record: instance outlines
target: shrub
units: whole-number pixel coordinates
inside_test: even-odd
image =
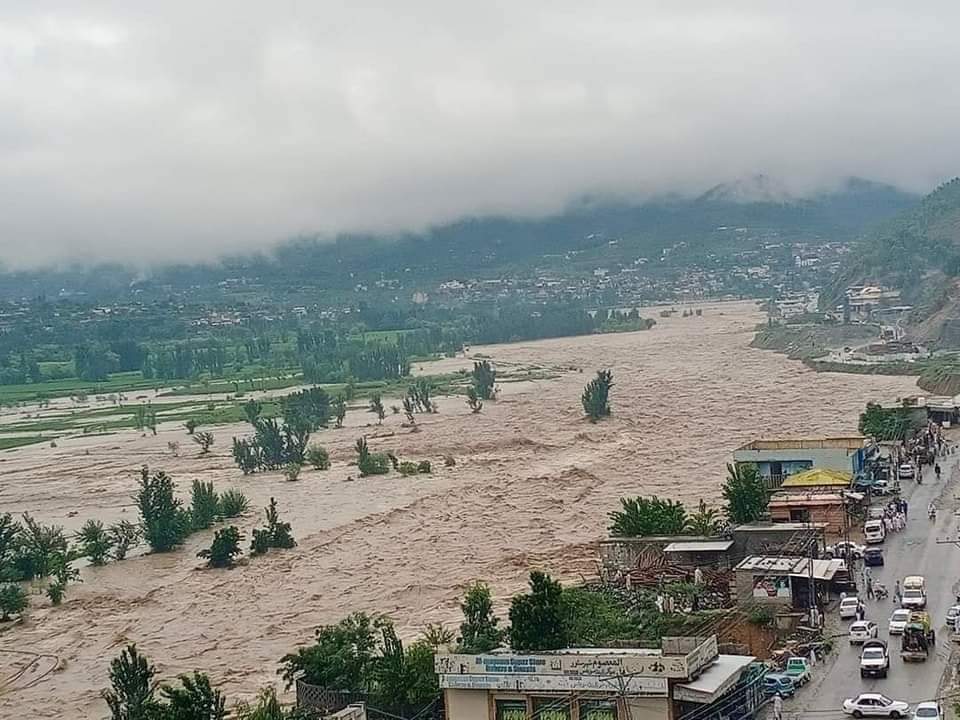
[[[622,509],[609,514],[611,521],[609,528],[612,535],[624,537],[640,537],[656,535],[675,535],[683,532],[687,524],[686,510],[682,504],[668,499],[664,500],[654,496],[650,498],[620,498]]]
[[[219,514],[220,508],[218,493],[213,489],[213,482],[204,483],[195,479],[192,484],[191,499],[191,519],[193,529],[197,530],[209,528],[214,522]]]
[[[189,419],[184,423],[184,427],[186,428],[188,435],[193,435],[195,430],[199,424],[197,420],[193,419]]]
[[[330,467],[330,460],[328,451],[322,446],[314,444],[309,446],[305,454],[306,459],[314,469],[321,470],[328,470]]]
[[[216,531],[210,548],[197,553],[197,557],[206,559],[209,567],[219,568],[232,567],[235,557],[241,554],[240,543],[243,537],[238,528],[233,525]]]
[[[234,518],[240,516],[248,509],[249,505],[248,499],[241,491],[234,489],[229,489],[220,494],[219,501],[219,514],[225,518]]]
[[[28,606],[28,598],[26,593],[23,588],[16,584],[11,583],[0,586],[0,621],[8,621],[11,615],[22,615]]]
[[[275,498],[271,497],[269,505],[265,510],[266,527],[254,530],[251,546],[251,554],[256,555],[263,554],[271,548],[289,549],[297,545],[292,535],[290,523],[282,522],[279,517]]]
[[[201,455],[208,454],[211,446],[213,446],[215,438],[213,434],[209,432],[202,432],[194,434],[193,439],[201,448]]]
[[[407,476],[414,475],[418,473],[418,467],[416,463],[407,461],[399,463],[398,469],[402,476]]]
[[[382,453],[368,453],[358,464],[358,468],[362,476],[385,474],[389,473],[391,466],[388,456]]]
[[[124,560],[130,548],[136,545],[139,541],[141,536],[140,530],[136,525],[125,520],[123,520],[110,526],[108,531],[113,545],[113,557],[117,560]]]
[[[297,481],[301,472],[302,464],[291,462],[284,467],[283,474],[288,481]]]
[[[600,419],[610,415],[609,393],[613,386],[612,370],[602,370],[597,372],[597,377],[590,381],[584,389],[581,400],[584,411],[592,423]]]
[[[444,467],[456,467],[456,461],[453,456],[448,455],[444,457]]]
[[[432,471],[432,467],[430,461],[425,460],[418,462],[417,468],[417,472],[421,474],[430,474]]]

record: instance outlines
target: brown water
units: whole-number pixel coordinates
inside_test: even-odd
[[[335,463],[329,472],[304,471],[299,482],[291,484],[275,473],[244,478],[231,464],[229,437],[248,431],[245,426],[218,429],[212,455],[200,459],[180,428],[162,429],[156,438],[129,432],[106,437],[64,440],[57,449],[33,446],[0,455],[0,511],[29,512],[74,530],[87,518],[136,520],[130,500],[137,468],[144,463],[170,471],[185,492],[194,478],[211,479],[218,488],[241,487],[258,509],[275,495],[300,544],[295,550],[271,554],[229,571],[202,570],[194,553],[209,543],[211,533],[195,534],[181,551],[84,570],[84,584],[71,588],[64,606],[53,609],[38,595],[26,623],[0,634],[0,649],[34,652],[59,659],[59,669],[36,682],[37,670],[0,687],[0,717],[99,718],[107,713],[98,693],[106,685],[108,664],[126,642],[136,642],[168,678],[194,668],[210,673],[233,701],[276,679],[277,659],[297,644],[310,642],[313,628],[357,609],[390,613],[407,636],[415,635],[426,622],[458,622],[458,596],[472,578],[487,579],[500,602],[522,587],[529,567],[542,567],[569,581],[595,570],[595,541],[604,534],[608,514],[622,495],[661,494],[694,504],[700,498],[715,502],[732,448],[757,436],[845,434],[856,432],[856,416],[868,400],[893,399],[913,391],[913,379],[814,373],[780,355],[748,348],[752,327],[763,318],[751,304],[707,306],[703,318],[666,318],[651,332],[561,339],[472,349],[503,365],[540,366],[561,373],[556,379],[503,385],[501,399],[472,416],[461,399],[443,399],[439,414],[419,418],[420,433],[400,429],[400,415],[366,428],[371,448],[434,462],[435,474],[410,479],[393,476],[351,480],[352,444],[372,415],[351,411],[346,429],[323,432],[315,438],[330,448]],[[579,394],[594,370],[608,366],[614,371],[613,418],[594,426],[582,419]],[[10,677],[24,665],[23,656],[0,652],[0,677]],[[469,365],[466,359],[450,359],[416,369],[427,373]],[[165,447],[170,439],[182,440],[182,457],[171,458]],[[253,513],[240,522],[247,534],[261,520]],[[455,456],[457,467],[443,468],[443,455]]]

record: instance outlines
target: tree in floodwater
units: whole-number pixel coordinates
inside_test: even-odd
[[[612,370],[599,370],[595,378],[588,383],[584,389],[581,400],[584,411],[592,423],[611,415],[609,398],[613,383]]]

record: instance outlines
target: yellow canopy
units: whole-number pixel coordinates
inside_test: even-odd
[[[793,487],[848,487],[853,477],[849,474],[834,470],[819,468],[812,468],[786,477],[781,486],[786,488]]]

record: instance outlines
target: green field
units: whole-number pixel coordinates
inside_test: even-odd
[[[12,449],[28,445],[52,440],[53,438],[38,436],[18,436],[14,437],[0,437],[0,451]]]

